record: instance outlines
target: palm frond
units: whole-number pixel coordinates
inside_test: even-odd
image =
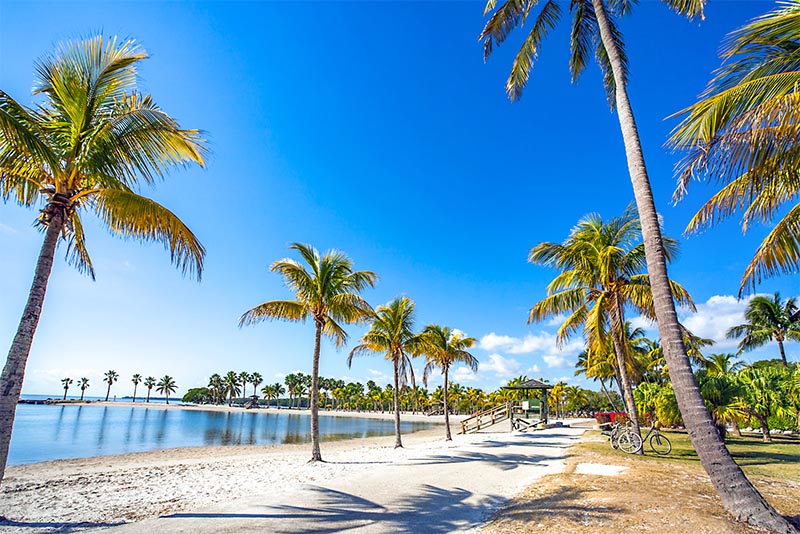
[[[305,304],[295,301],[278,300],[265,302],[247,311],[240,317],[239,324],[240,327],[254,324],[267,320],[305,321],[309,314],[308,308]]]
[[[201,279],[205,249],[185,224],[169,210],[152,200],[129,191],[104,189],[92,196],[96,213],[112,233],[142,241],[157,241],[163,243],[170,252],[171,260],[183,273],[196,276],[199,281]]]
[[[742,278],[739,290],[740,295],[749,289],[753,289],[764,278],[772,277],[784,273],[796,273],[800,265],[800,204],[797,204],[780,220],[763,240],[746,268]]]
[[[70,214],[64,229],[64,236],[67,242],[67,250],[66,254],[68,263],[76,267],[79,272],[88,274],[95,281],[95,274],[90,257],[86,248],[85,236],[82,223],[79,214],[77,210],[73,210]]]

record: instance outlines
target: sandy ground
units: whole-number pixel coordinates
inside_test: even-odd
[[[368,532],[447,532],[473,529],[501,505],[539,477],[562,470],[564,451],[583,431],[579,429],[555,429],[529,434],[495,433],[457,436],[452,443],[443,441],[443,426],[404,436],[405,449],[393,449],[394,436],[322,443],[324,464],[308,464],[309,445],[254,446],[190,448],[43,463],[10,467],[0,489],[1,531],[23,534],[101,530],[105,532],[240,532],[253,529],[264,532],[316,532],[352,529]],[[432,417],[404,415],[403,420]],[[150,404],[149,408],[180,409]],[[392,418],[392,414],[372,414],[376,417]]]

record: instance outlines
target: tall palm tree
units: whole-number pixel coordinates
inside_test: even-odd
[[[142,375],[137,373],[132,376],[132,382],[134,385],[133,402],[135,403],[138,385],[142,380]]]
[[[416,391],[416,385],[410,355],[418,354],[420,337],[413,332],[415,317],[415,302],[407,297],[398,297],[387,304],[378,307],[372,319],[370,328],[361,339],[362,343],[354,348],[347,359],[348,367],[351,367],[353,357],[371,353],[384,353],[386,359],[392,362],[394,383],[393,392],[393,403],[395,415],[395,448],[403,447],[400,430],[400,409],[399,396],[400,388],[406,384],[409,374],[411,379],[412,386]]]
[[[318,408],[318,387],[321,335],[333,338],[338,349],[345,344],[348,336],[341,324],[359,323],[369,319],[373,312],[372,308],[359,294],[365,287],[373,287],[378,275],[370,271],[354,271],[352,262],[344,253],[332,250],[322,255],[311,245],[294,243],[290,248],[299,252],[307,267],[295,260],[287,258],[274,262],[269,270],[282,274],[285,283],[296,295],[296,300],[267,301],[245,312],[240,319],[240,326],[249,325],[268,319],[277,319],[297,322],[312,318],[315,326],[315,340],[312,364],[311,407],[312,462],[322,460],[319,443]]]
[[[784,348],[784,340],[800,341],[800,318],[795,298],[790,298],[782,303],[778,291],[771,298],[761,295],[753,297],[748,304],[745,313],[746,323],[730,328],[725,335],[729,338],[742,338],[739,343],[739,353],[757,348],[764,345],[770,341],[775,341],[778,346],[783,365],[787,367],[788,363]]]
[[[426,364],[423,374],[423,381],[427,387],[428,376],[436,369],[440,370],[443,376],[442,398],[444,410],[446,433],[446,440],[452,440],[449,421],[448,386],[448,377],[451,366],[457,363],[464,363],[474,371],[478,369],[478,360],[467,350],[476,343],[475,338],[467,337],[448,327],[434,324],[429,324],[423,331],[420,336],[418,352],[426,356]]]
[[[241,387],[241,393],[242,397],[246,397],[246,387],[250,380],[250,375],[247,371],[239,372],[239,379]]]
[[[677,401],[694,447],[726,509],[738,520],[763,528],[791,532],[794,528],[766,502],[733,460],[718,433],[713,420],[705,406],[687,356],[672,294],[667,268],[667,256],[637,127],[627,89],[628,61],[624,51],[622,35],[614,19],[629,12],[635,3],[623,0],[572,0],[569,5],[573,15],[572,20],[570,68],[574,82],[588,63],[593,50],[603,72],[606,91],[612,106],[616,109],[638,212],[642,222],[642,233],[657,323]],[[516,58],[506,87],[512,98],[518,98],[527,81],[542,40],[555,25],[562,11],[558,0],[546,0],[543,4]],[[484,56],[491,54],[494,45],[502,43],[512,30],[524,24],[538,0],[507,0],[495,10],[498,0],[488,0],[485,13],[494,11],[481,34],[484,44]],[[664,0],[670,9],[690,18],[702,17],[705,0]]]
[[[654,299],[649,275],[643,274],[646,264],[640,221],[634,210],[628,209],[625,213],[606,222],[597,214],[588,215],[580,220],[563,243],[543,242],[531,249],[528,260],[532,263],[557,269],[559,273],[547,287],[547,297],[536,304],[530,310],[528,322],[538,322],[550,317],[566,314],[566,318],[557,331],[558,342],[562,343],[582,330],[590,357],[597,354],[608,354],[609,339],[615,354],[617,378],[634,431],[639,432],[638,416],[633,396],[629,369],[633,360],[625,326],[625,309],[629,306],[645,317],[654,319]],[[670,297],[694,309],[689,293],[678,283],[670,281]],[[663,237],[663,250],[668,260],[677,252],[677,243],[669,237]]]
[[[232,398],[239,395],[240,391],[240,375],[233,371],[229,371],[222,379],[223,390],[228,399],[228,406],[232,406]]]
[[[84,401],[84,396],[85,390],[89,388],[90,386],[89,379],[85,377],[83,377],[79,380],[78,385],[81,390],[81,394],[80,401]]]
[[[163,376],[157,384],[157,392],[164,394],[166,397],[166,404],[169,404],[169,396],[177,390],[177,386],[173,378],[168,375]]]
[[[114,382],[118,380],[119,376],[117,372],[113,370],[110,370],[104,373],[104,377],[103,381],[107,382],[108,386],[107,393],[105,400],[107,402],[109,398],[110,392],[110,388]]]
[[[738,379],[742,386],[741,391],[742,407],[745,413],[755,418],[759,422],[762,432],[763,441],[767,443],[771,442],[768,420],[773,415],[783,416],[790,415],[783,390],[788,382],[788,374],[785,368],[778,366],[755,367],[751,366],[740,371],[737,375]]]
[[[61,380],[64,390],[64,395],[63,400],[66,400],[67,394],[69,387],[73,382],[73,379],[67,377]]]
[[[259,384],[263,383],[263,377],[257,372],[253,372],[255,373],[250,374],[250,382],[253,386],[254,387],[254,391],[253,396],[257,395],[256,390]]]
[[[142,185],[150,185],[170,168],[193,162],[202,165],[204,145],[198,130],[186,130],[156,105],[151,97],[136,92],[137,64],[149,56],[132,42],[97,37],[63,45],[56,55],[44,58],[37,63],[34,95],[43,97],[34,109],[24,106],[0,89],[0,196],[30,207],[43,204],[36,223],[45,232],[29,296],[0,378],[0,481],[4,473],[15,412],[33,339],[39,320],[58,242],[65,239],[69,262],[94,278],[94,270],[86,245],[82,216],[87,210],[94,212],[111,233],[136,240],[161,242],[169,249],[172,261],[182,270],[200,276],[204,254],[202,245],[178,217],[156,202],[135,192]]]
[[[788,0],[771,12],[752,21],[728,36],[721,50],[723,64],[696,103],[680,112],[685,117],[672,134],[671,145],[687,154],[679,168],[680,177],[675,199],[683,198],[692,177],[702,180],[709,179],[721,185],[720,190],[702,206],[688,224],[687,233],[699,232],[742,210],[741,226],[744,234],[757,222],[771,223],[777,217],[781,217],[760,244],[742,276],[739,294],[751,289],[762,279],[784,273],[797,273],[800,265],[800,202],[785,210],[784,205],[795,202],[800,191],[798,149],[800,94],[797,89],[800,78],[800,66],[796,58],[796,49],[800,36],[800,0]]]
[[[147,395],[146,402],[149,403],[151,392],[151,391],[156,384],[156,380],[154,377],[150,376],[144,379],[143,383],[147,388]]]
[[[221,376],[217,373],[213,373],[209,379],[208,388],[211,390],[213,399],[215,404],[219,404],[223,402],[224,396],[224,388]]]

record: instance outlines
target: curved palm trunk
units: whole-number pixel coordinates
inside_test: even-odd
[[[671,379],[681,413],[692,443],[724,506],[737,519],[758,527],[780,532],[793,533],[798,531],[775,511],[748,480],[740,468],[733,460],[719,435],[702,399],[687,357],[670,288],[660,227],[636,125],[622,73],[622,62],[611,32],[603,0],[592,0],[602,40],[609,57],[616,85],[616,106],[624,143],[630,176],[642,227],[643,238],[657,322]]]
[[[779,338],[775,338],[778,345],[782,362],[783,367],[788,367],[788,363],[785,352],[784,347],[783,340]]]
[[[315,321],[316,328],[312,372],[311,397],[311,425],[312,453],[311,462],[322,461],[320,447],[320,443],[318,413],[318,378],[321,337],[323,324],[319,319]]]
[[[80,401],[83,401],[84,400],[84,396],[85,390],[82,389],[81,392],[82,390],[81,394]]]
[[[20,323],[9,351],[6,363],[0,376],[0,482],[4,476],[16,408],[20,396],[25,370],[33,339],[41,314],[48,282],[59,237],[64,225],[64,212],[59,209],[54,209],[49,223],[38,259],[30,292]]]
[[[393,362],[394,372],[394,389],[393,396],[395,416],[395,431],[396,439],[395,448],[401,448],[403,447],[401,439],[400,423],[400,419],[399,388],[399,377],[398,360],[396,357]]]
[[[133,397],[132,403],[133,401],[135,404],[136,398],[136,394],[138,386],[138,384],[135,384],[134,392]]]
[[[110,392],[110,388],[112,383],[109,381],[107,390],[107,394],[105,400],[107,402],[109,398]]]
[[[65,388],[65,392],[64,395],[63,400],[66,400],[68,389],[69,388]]]
[[[603,379],[599,379],[601,384],[601,387],[605,395],[609,402],[612,409],[612,410],[617,411],[617,410],[616,406],[611,397],[609,392],[606,387]]]
[[[148,389],[146,402],[149,403],[151,390],[149,387]]]
[[[448,441],[452,440],[449,419],[448,394],[448,365],[443,368],[444,383],[443,384],[443,397],[444,409],[446,432],[446,440]]]
[[[620,388],[623,393],[623,397],[627,412],[633,427],[633,431],[641,436],[638,414],[632,392],[632,386],[627,371],[627,354],[628,356],[627,344],[623,337],[624,321],[622,308],[618,300],[615,299],[612,314],[612,338],[614,346],[618,370]],[[636,453],[643,454],[643,448]]]

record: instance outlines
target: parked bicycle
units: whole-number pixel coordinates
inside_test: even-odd
[[[650,448],[657,454],[662,455],[668,455],[671,451],[671,443],[667,437],[660,434],[659,430],[653,424],[650,428],[642,440],[642,443],[649,441]],[[640,448],[643,446],[640,443]]]
[[[603,434],[608,435],[610,443],[612,448],[616,449],[618,448],[624,452],[631,454],[639,451],[642,446],[642,437],[637,433],[632,431],[629,422],[623,425],[620,421],[616,421],[613,425],[610,431],[604,431]]]

